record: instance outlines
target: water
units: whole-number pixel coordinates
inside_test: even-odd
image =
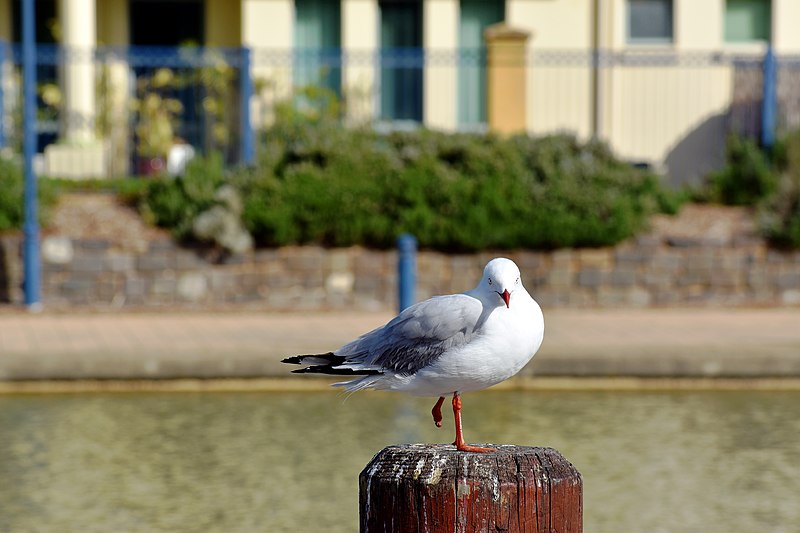
[[[357,530],[357,475],[370,458],[385,445],[401,442],[451,442],[452,418],[446,410],[444,429],[435,429],[429,415],[433,401],[383,393],[359,393],[346,400],[334,393],[297,393],[98,394],[0,397],[0,532],[202,531],[207,532],[349,532]],[[468,441],[553,446],[571,460],[584,476],[586,532],[800,532],[800,392],[485,392],[464,396],[465,435]]]

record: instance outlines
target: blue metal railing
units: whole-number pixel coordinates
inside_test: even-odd
[[[370,106],[365,116],[371,116],[380,126],[402,124],[412,127],[425,121],[425,99],[435,94],[437,104],[453,105],[458,127],[473,132],[486,123],[485,102],[486,50],[482,48],[431,50],[416,48],[396,48],[372,50],[345,50],[337,48],[301,49],[251,49],[241,48],[102,46],[93,51],[72,50],[54,45],[39,45],[36,52],[38,95],[38,151],[57,139],[58,131],[73,120],[92,121],[82,126],[92,127],[102,114],[99,108],[109,100],[98,93],[98,108],[91,117],[66,116],[65,110],[47,99],[42,83],[59,88],[59,70],[70,63],[93,62],[98,78],[111,66],[128,68],[127,99],[141,100],[148,89],[164,100],[179,101],[181,110],[175,113],[175,134],[202,151],[221,150],[229,163],[252,163],[255,159],[254,124],[266,125],[271,115],[268,106],[286,92],[285,80],[296,86],[321,85],[338,94],[349,108]],[[525,67],[534,71],[547,67],[549,78],[580,69],[619,69],[647,67],[655,70],[730,66],[746,83],[733,83],[736,98],[728,112],[728,127],[742,134],[756,138],[769,146],[777,129],[784,127],[785,117],[797,114],[786,112],[787,96],[793,110],[800,104],[794,91],[785,91],[785,72],[800,73],[800,61],[787,56],[731,54],[723,51],[693,52],[625,50],[544,50],[535,48],[526,57]],[[0,80],[0,146],[21,147],[19,120],[21,104],[14,76]],[[371,68],[365,94],[341,90],[347,67]],[[574,106],[565,93],[537,91],[532,97],[553,99],[537,106],[553,110],[553,114],[572,115]],[[0,42],[0,77],[8,73],[8,62],[21,66],[22,47]],[[675,91],[666,90],[652,98],[671,98],[671,106],[681,106],[681,98],[689,103],[700,89],[687,89],[687,83],[675,84]],[[113,127],[126,129],[128,151],[133,152],[142,141],[137,133],[138,117],[133,113],[127,125],[117,117]],[[429,86],[428,67],[454,69],[456,85]],[[160,69],[170,69],[179,83],[169,86],[142,88],[143,82]],[[273,81],[274,92],[257,108],[264,114],[259,122],[251,114],[251,103],[260,88],[271,85],[260,82]],[[267,71],[276,77],[257,81],[253,72]],[[227,76],[213,81],[208,77],[224,67]],[[216,98],[222,100],[222,106],[210,101]]]

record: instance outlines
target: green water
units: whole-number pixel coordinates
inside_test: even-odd
[[[0,532],[188,531],[209,532],[349,532],[357,530],[357,476],[369,459],[385,445],[402,442],[451,442],[453,421],[446,410],[445,426],[437,431],[429,416],[432,401],[382,393],[359,393],[347,399],[332,393],[103,394],[0,397]],[[631,393],[597,392],[485,392],[464,396],[465,435],[468,441],[557,447],[582,472],[585,482],[585,532],[800,532],[800,393],[730,392]]]

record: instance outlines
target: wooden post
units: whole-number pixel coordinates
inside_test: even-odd
[[[582,531],[582,479],[580,473],[556,450],[548,448],[501,445],[487,445],[498,449],[492,453],[460,453],[452,445],[431,445],[411,444],[390,446],[378,453],[359,475],[360,529],[361,533],[408,532],[484,532],[493,531],[538,533],[543,532],[573,533]]]

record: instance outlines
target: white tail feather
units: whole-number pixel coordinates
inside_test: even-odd
[[[371,388],[375,388],[376,383],[383,379],[384,375],[369,375],[353,380],[342,382],[338,382],[331,385],[335,387],[344,387],[346,391],[351,393]]]

